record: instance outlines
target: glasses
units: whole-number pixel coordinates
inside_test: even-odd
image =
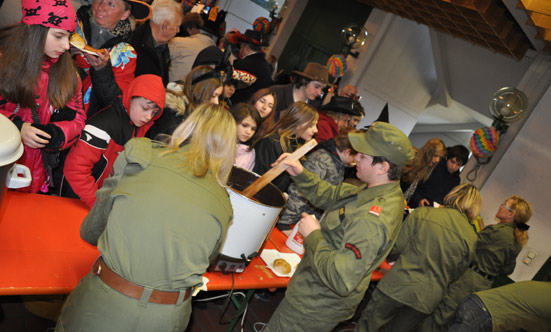
[[[504,203],[503,203],[500,205],[509,211],[509,212],[513,212],[513,209],[509,207]]]

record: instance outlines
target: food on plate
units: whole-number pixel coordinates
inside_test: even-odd
[[[290,264],[284,259],[279,258],[275,260],[274,259],[273,265],[275,270],[280,273],[283,274],[288,274],[290,273],[292,269]]]
[[[102,53],[102,51],[94,48],[86,44],[86,42],[79,34],[75,33],[71,36],[70,40],[70,44],[79,49],[88,53],[96,54]]]

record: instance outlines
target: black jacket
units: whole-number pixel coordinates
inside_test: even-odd
[[[245,71],[257,77],[255,83],[248,87],[241,89],[237,89],[231,99],[233,106],[240,102],[248,102],[251,97],[257,90],[268,87],[272,85],[271,72],[271,67],[265,58],[265,54],[261,52],[252,54],[242,59],[236,60],[234,63],[234,69]]]
[[[271,164],[276,161],[279,156],[284,152],[279,140],[281,139],[277,133],[262,139],[254,146],[255,152],[255,164],[253,171],[258,174],[262,175],[271,168]],[[283,192],[286,192],[292,181],[291,177],[287,172],[283,172],[271,182]],[[300,139],[291,141],[291,147],[292,153],[300,144],[304,144],[304,140]]]
[[[427,181],[418,184],[416,189],[409,200],[408,205],[412,208],[419,207],[419,202],[423,199],[427,199],[432,207],[434,201],[442,205],[445,196],[456,186],[460,184],[459,170],[451,175],[447,169],[446,161],[443,157],[436,166]]]
[[[155,47],[155,43],[149,22],[148,20],[136,28],[129,43],[133,46],[137,53],[137,62],[135,74],[136,77],[145,74],[153,74],[161,77],[166,88],[169,80],[170,53],[167,45],[162,45]]]

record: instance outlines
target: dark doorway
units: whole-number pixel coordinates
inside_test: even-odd
[[[341,36],[341,30],[346,26],[353,23],[363,26],[373,8],[355,0],[342,0],[338,1],[330,0],[310,0],[307,5],[280,57],[279,63],[279,69],[284,69],[287,73],[291,73],[294,69],[303,70],[308,62],[316,62],[325,64],[330,56],[342,53],[344,46],[344,42]]]

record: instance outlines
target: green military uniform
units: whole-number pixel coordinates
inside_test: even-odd
[[[330,331],[340,322],[351,317],[369,285],[372,273],[385,258],[399,230],[404,210],[404,199],[398,182],[368,188],[364,185],[360,187],[345,183],[335,186],[320,180],[319,176],[304,169],[301,174],[293,178],[298,189],[311,203],[327,211],[321,220],[321,230],[314,231],[304,240],[305,254],[297,270],[289,283],[285,297],[278,307],[264,331],[269,332],[280,331],[284,332],[297,331]]]
[[[422,331],[447,331],[449,323],[452,323],[457,308],[462,300],[473,292],[490,289],[493,281],[493,277],[503,275],[509,275],[514,271],[516,264],[516,258],[522,247],[517,241],[514,235],[515,229],[513,223],[502,223],[494,225],[488,226],[478,234],[478,239],[474,258],[470,268],[465,271],[458,280],[452,283],[449,287],[446,295],[429,318],[427,318],[423,324]],[[483,273],[475,272],[478,269]]]
[[[81,226],[81,236],[88,242],[97,245],[105,263],[116,273],[134,283],[146,287],[146,291],[153,289],[164,291],[180,291],[180,300],[174,305],[147,303],[148,299],[138,300],[119,293],[103,282],[97,275],[89,273],[69,296],[55,331],[183,331],[187,327],[191,311],[191,297],[183,302],[183,295],[187,289],[201,284],[203,275],[211,261],[219,251],[233,214],[228,194],[215,180],[210,173],[202,178],[194,177],[188,168],[182,168],[182,153],[178,152],[160,155],[168,150],[153,144],[149,139],[141,138],[129,141],[125,146],[125,151],[115,162],[114,175],[106,180],[102,188],[96,193],[97,201]]]
[[[551,330],[551,282],[529,281],[522,281],[504,286],[475,293],[482,301],[490,314],[492,323],[492,331],[497,332],[522,329],[529,331],[543,331],[547,332]]]
[[[389,257],[400,255],[393,267],[379,283],[359,322],[356,326],[356,331],[377,331],[388,322],[389,324],[384,331],[403,331],[414,330],[421,321],[434,310],[445,294],[449,283],[459,277],[469,265],[474,254],[476,239],[476,235],[466,216],[456,209],[444,207],[438,208],[422,207],[414,210],[405,220],[395,245]]]

